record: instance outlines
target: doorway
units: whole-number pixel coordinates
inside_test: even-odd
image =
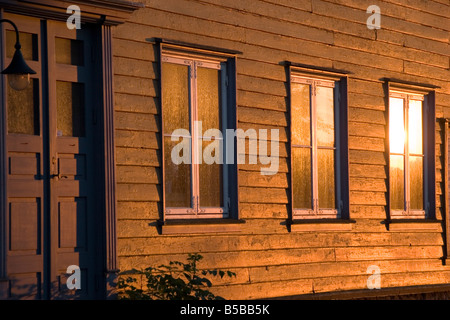
[[[6,84],[6,145],[7,191],[6,232],[8,288],[7,297],[13,299],[93,299],[101,296],[102,266],[101,223],[100,188],[97,184],[98,159],[101,148],[96,147],[96,132],[99,95],[95,89],[95,28],[84,24],[80,30],[69,30],[64,22],[51,21],[5,13],[4,17],[14,21],[19,28],[23,54],[29,66],[38,73],[32,77],[29,87],[22,91],[15,91]],[[4,65],[8,65],[12,57],[15,38],[12,28],[5,25],[3,35]],[[80,268],[80,290],[69,289],[67,285],[67,268],[74,265]]]

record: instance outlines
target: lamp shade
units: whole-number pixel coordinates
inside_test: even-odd
[[[23,57],[21,50],[16,48],[14,55],[9,66],[0,73],[3,74],[36,74],[36,72],[27,65],[24,58]]]
[[[8,78],[8,81],[11,87],[15,90],[24,90],[28,85],[30,81],[30,74],[36,74],[36,72],[27,65],[20,50],[20,46],[17,46],[14,55],[9,66],[0,73],[2,74],[6,74]]]
[[[8,78],[9,83],[12,88],[16,90],[23,90],[27,87],[30,82],[30,74],[36,74],[36,72],[28,66],[21,52],[21,46],[19,40],[19,32],[17,27],[12,20],[5,19],[0,19],[0,23],[5,22],[11,24],[15,31],[16,37],[15,52],[9,66],[0,73],[2,74],[6,74]]]

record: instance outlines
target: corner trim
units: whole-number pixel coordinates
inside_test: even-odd
[[[104,137],[104,178],[105,187],[104,191],[105,197],[104,201],[105,209],[105,251],[106,273],[114,272],[117,268],[117,234],[116,230],[117,222],[116,206],[117,202],[115,192],[116,188],[115,169],[115,153],[114,130],[114,95],[113,74],[112,51],[112,35],[110,26],[102,26],[101,32],[102,42],[102,60],[103,82],[103,115]]]
[[[7,178],[6,174],[7,170],[6,163],[7,163],[6,140],[6,81],[4,81],[5,77],[3,75],[0,79],[0,157],[0,233],[0,278],[7,278],[7,249],[6,226],[7,204]],[[3,71],[4,56],[4,52],[3,48],[0,52],[0,67]],[[0,28],[0,40],[3,44],[4,28]],[[0,18],[2,18],[4,11],[0,7]],[[3,290],[0,287],[0,298]]]
[[[448,132],[449,128],[449,119],[441,119],[440,122],[442,124],[444,132],[443,135],[444,156],[443,154],[444,161],[443,168],[444,182],[443,199],[444,221],[444,231],[443,233],[445,241],[444,242],[444,265],[450,265],[450,233],[449,200],[448,198],[449,196],[448,192],[449,188],[449,176],[448,169],[449,161],[448,156],[449,148],[448,144],[449,140],[449,136]]]

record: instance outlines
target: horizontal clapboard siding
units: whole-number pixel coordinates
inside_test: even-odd
[[[386,109],[382,78],[392,78],[439,86],[436,93],[436,114],[437,118],[450,117],[450,51],[449,44],[450,22],[450,6],[447,1],[387,0],[380,2],[382,13],[381,30],[369,30],[366,25],[368,1],[345,0],[250,0],[177,0],[153,1],[145,0],[146,7],[135,12],[130,21],[113,29],[113,37],[118,217],[118,249],[120,270],[141,268],[174,260],[185,260],[187,253],[200,252],[204,257],[200,267],[230,269],[238,274],[231,280],[215,279],[213,291],[227,298],[242,299],[284,296],[366,288],[368,265],[378,265],[382,271],[381,287],[392,287],[446,283],[450,281],[450,269],[441,262],[444,245],[443,229],[388,231],[382,222],[388,216],[385,209],[387,188]],[[221,234],[159,235],[155,224],[161,214],[161,123],[158,90],[159,81],[156,48],[145,39],[154,37],[176,40],[190,43],[240,51],[237,61],[237,122],[240,129],[278,129],[280,134],[280,160],[278,173],[272,176],[260,175],[261,164],[239,164],[239,200],[240,218],[246,220],[239,233]],[[349,71],[348,96],[349,111],[350,215],[355,221],[350,231],[287,232],[286,223],[289,205],[288,138],[288,85],[283,61]],[[443,127],[438,123],[436,127],[436,160],[437,220],[443,220],[444,184]]]

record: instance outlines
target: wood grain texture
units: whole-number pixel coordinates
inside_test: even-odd
[[[237,277],[230,280],[214,279],[213,291],[227,298],[238,299],[262,298],[367,288],[367,266],[378,265],[382,273],[382,287],[388,287],[447,283],[450,279],[450,271],[441,261],[444,252],[445,234],[440,222],[443,218],[445,167],[443,128],[436,124],[436,217],[438,221],[435,228],[421,228],[422,223],[410,228],[401,227],[388,230],[385,221],[388,217],[386,210],[389,173],[386,144],[387,109],[383,77],[438,86],[436,90],[436,116],[450,118],[450,56],[449,37],[450,5],[448,1],[386,0],[382,3],[381,30],[367,29],[367,7],[373,3],[369,0],[266,0],[245,2],[238,0],[179,0],[155,1],[145,0],[146,7],[134,13],[130,21],[113,29],[113,59],[115,74],[116,173],[117,179],[118,252],[120,269],[139,268],[175,260],[184,261],[188,253],[199,252],[204,256],[200,268],[229,268],[237,273]],[[280,160],[278,174],[264,177],[259,173],[264,164],[239,164],[239,218],[247,220],[236,233],[159,234],[155,223],[162,215],[161,190],[161,124],[157,49],[145,39],[158,37],[243,52],[237,58],[237,127],[243,129],[280,129]],[[290,217],[289,144],[289,85],[283,61],[348,71],[348,102],[350,218],[355,220],[350,229],[305,228],[289,233],[286,222]]]

